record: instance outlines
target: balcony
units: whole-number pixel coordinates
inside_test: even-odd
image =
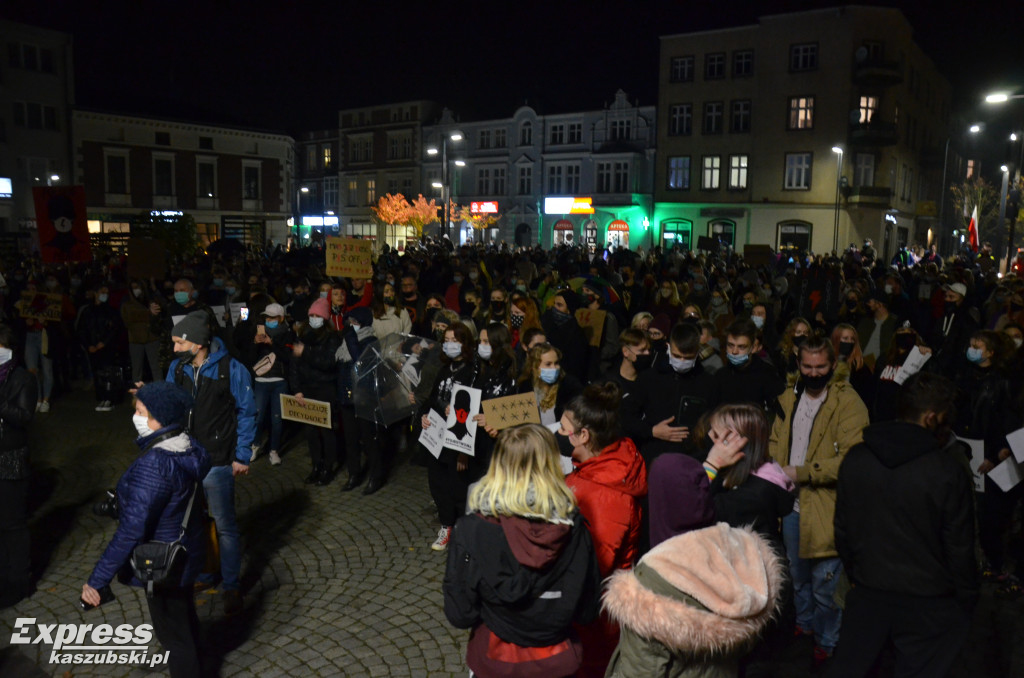
[[[849,138],[851,145],[876,147],[881,146],[889,146],[897,144],[899,136],[896,125],[892,123],[882,122],[873,120],[867,123],[854,123],[850,125]]]
[[[887,208],[890,206],[892,198],[892,189],[888,187],[864,186],[855,186],[849,188],[846,196],[848,205],[852,206],[871,207],[882,207]]]
[[[889,87],[903,82],[902,66],[899,62],[868,58],[863,61],[854,64],[853,75],[853,83],[861,87],[878,88]]]

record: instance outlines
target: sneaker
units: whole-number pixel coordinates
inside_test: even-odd
[[[37,411],[41,413],[46,413],[50,411],[50,405],[48,401],[41,401],[38,405]]]
[[[271,450],[269,454],[269,461],[272,466],[280,465],[282,460],[280,456],[276,450]]]
[[[431,549],[437,551],[444,551],[446,550],[451,537],[452,528],[447,526],[442,526],[438,533],[437,539],[431,544]]]
[[[42,401],[38,401],[36,405],[35,411],[38,412],[39,412],[42,404]]]
[[[251,454],[250,463],[255,461],[259,455],[260,445],[254,442],[251,446],[252,456]]]
[[[243,609],[243,599],[240,591],[231,589],[223,591],[225,614],[227,616],[232,616],[240,613]]]
[[[99,406],[97,407],[97,411],[105,412],[112,411],[113,407],[110,401],[105,400],[101,402]]]
[[[813,664],[815,668],[819,668],[832,657],[832,651],[816,645],[813,651]]]

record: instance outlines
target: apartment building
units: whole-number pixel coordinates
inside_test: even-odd
[[[797,247],[822,252],[870,238],[887,257],[902,243],[929,244],[939,237],[936,219],[945,147],[949,129],[951,87],[913,40],[912,28],[899,10],[875,7],[846,7],[761,17],[755,25],[661,37],[657,138],[658,142],[654,225],[659,241],[695,247],[699,236],[711,236],[740,250],[746,244],[768,244],[775,248]]]
[[[305,240],[315,232],[330,236],[340,235],[339,201],[340,169],[339,130],[335,128],[303,133],[296,143],[296,185],[294,191],[295,214],[298,236]]]

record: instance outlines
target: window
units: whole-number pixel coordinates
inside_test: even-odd
[[[519,131],[519,145],[532,145],[532,123],[528,121],[521,124]]]
[[[351,206],[356,206],[358,203],[358,181],[353,179],[349,181],[347,185],[348,205]]]
[[[728,188],[734,190],[742,190],[747,188],[749,155],[731,155],[729,158],[729,171]]]
[[[596,193],[610,193],[612,185],[612,162],[598,162],[596,168]]]
[[[402,147],[401,154],[402,159],[412,159],[412,137],[408,135],[402,137],[401,142]]]
[[[43,129],[54,131],[57,130],[56,109],[51,106],[42,106],[43,118]]]
[[[810,251],[812,228],[811,224],[806,222],[791,221],[778,223],[777,249],[781,250],[788,249],[796,249],[802,251]]]
[[[662,238],[667,249],[677,245],[689,250],[691,241],[692,225],[691,221],[680,219],[673,219],[662,222]]]
[[[199,148],[202,150],[213,150],[213,137],[201,136],[199,138]]]
[[[506,194],[506,168],[495,168],[493,171],[493,182],[492,186],[493,190],[492,195],[501,196]],[[577,171],[579,169],[577,165]]]
[[[787,190],[809,190],[811,181],[812,153],[787,153],[785,157],[785,169],[784,188]]]
[[[878,100],[876,97],[868,96],[861,96],[859,102],[859,112],[860,110],[859,123],[864,124],[871,123],[878,109]]]
[[[553,124],[550,129],[550,139],[549,143],[553,145],[564,144],[565,142],[565,124]]]
[[[317,148],[312,145],[306,147],[306,168],[309,172],[315,170],[317,163]]]
[[[24,103],[20,102],[14,102],[13,107],[13,119],[15,127],[27,127],[27,122],[26,107]]]
[[[673,57],[670,63],[670,82],[691,82],[694,78],[694,55],[679,57]]]
[[[563,192],[563,175],[564,173],[563,166],[559,165],[552,165],[548,167],[547,190],[548,194],[559,194]]]
[[[197,197],[202,198],[211,198],[216,197],[217,193],[216,184],[216,164],[211,161],[201,160],[197,162]]]
[[[172,159],[168,158],[160,158],[158,157],[153,159],[153,196],[174,196],[174,183],[173,179],[174,169],[174,164]]]
[[[396,160],[399,158],[400,148],[399,137],[391,136],[388,139],[388,160]]]
[[[577,122],[568,124],[568,143],[582,143],[582,123]]]
[[[613,120],[611,123],[611,133],[610,138],[613,140],[629,140],[631,137],[631,121],[627,120]]]
[[[259,200],[261,196],[260,183],[260,167],[256,165],[243,166],[243,198],[249,200]]]
[[[330,169],[332,165],[332,149],[330,145],[326,145],[322,147],[322,153],[323,169]]]
[[[884,43],[879,41],[865,41],[862,45],[866,48],[868,55],[868,59],[872,61],[878,61],[884,59]]]
[[[702,184],[702,189],[707,190],[718,190],[720,185],[721,156],[703,156]]]
[[[155,132],[155,145],[170,146],[171,143],[169,132]]]
[[[38,70],[38,49],[35,45],[23,44],[22,47],[22,67],[28,70]]]
[[[54,53],[51,49],[41,48],[40,51],[40,71],[47,73],[55,73]]]
[[[692,104],[675,104],[670,107],[669,132],[669,136],[690,135],[692,130]]]
[[[387,192],[391,194],[395,194],[398,190],[398,179],[390,176],[387,180]]]
[[[339,182],[338,177],[324,177],[323,188],[324,206],[325,210],[334,210],[338,207],[339,189]]]
[[[366,205],[373,205],[376,201],[376,182],[374,178],[370,178],[366,180]]]
[[[789,104],[788,129],[792,130],[809,129],[813,129],[814,97],[803,96],[801,97],[790,97]]]
[[[901,199],[908,202],[912,196],[913,178],[914,170],[907,165],[903,165],[903,174],[900,195]]]
[[[505,129],[494,130],[494,148],[505,148],[507,145],[507,135]]]
[[[126,151],[124,154],[107,154],[105,159],[106,173],[106,193],[122,195],[129,193],[128,184],[128,156]]]
[[[477,195],[488,195],[490,191],[491,182],[490,184],[491,170],[488,168],[477,168]]]
[[[806,71],[818,69],[818,43],[793,44],[790,49],[790,71]]]
[[[565,172],[565,191],[568,193],[575,194],[580,191],[580,183],[581,167],[577,164],[566,165]]]
[[[873,154],[867,153],[856,153],[854,160],[854,178],[855,186],[862,187],[869,187],[874,185],[874,158]]]
[[[532,193],[532,167],[528,166],[519,167],[518,174],[518,193],[521,195],[528,195]]]
[[[976,161],[973,159],[968,159],[966,165],[966,179],[970,179],[974,176],[976,168]]]
[[[748,77],[753,75],[753,64],[754,54],[753,50],[743,50],[734,52],[733,57],[733,77]]]
[[[13,102],[13,122],[16,127],[26,127],[30,129],[38,129],[57,130],[56,108],[36,103]]]
[[[722,123],[724,104],[721,102],[706,102],[704,109],[703,134],[718,134],[722,132]]]
[[[705,55],[705,80],[720,79],[725,78],[725,71],[726,57],[725,53],[714,53]]]
[[[629,172],[629,162],[614,162],[613,185],[614,192],[619,193],[625,193],[630,191]]]
[[[490,149],[492,146],[492,134],[491,130],[480,130],[478,134],[478,149]]]
[[[668,158],[667,188],[671,190],[688,190],[690,187],[690,156],[676,156]]]
[[[709,236],[721,243],[732,247],[735,243],[735,223],[729,220],[717,220],[709,223]]]
[[[402,191],[404,195],[410,195],[412,191],[412,177],[404,177],[402,180]],[[325,191],[327,190],[325,183]]]
[[[731,131],[734,133],[746,133],[750,132],[751,120],[751,100],[737,100],[732,102],[731,121]]]

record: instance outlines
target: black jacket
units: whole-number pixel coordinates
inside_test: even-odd
[[[87,347],[103,343],[105,348],[112,349],[122,323],[120,313],[107,303],[94,303],[83,309],[81,318],[77,326],[77,334],[80,342]]]
[[[966,460],[959,457],[960,445],[942,449],[931,432],[914,424],[899,421],[874,424],[864,429],[864,442],[853,447],[847,454],[839,470],[834,528],[838,553],[852,582],[877,590],[922,597],[955,596],[969,604],[978,592],[978,564],[975,557],[975,525],[973,486]]]
[[[752,402],[768,411],[774,409],[778,396],[785,389],[785,383],[773,366],[763,359],[752,355],[745,366],[737,367],[726,360],[723,367],[713,374],[719,386],[720,403],[736,404],[747,402]]]
[[[737,487],[730,489],[725,488],[722,481],[723,476],[719,476],[711,485],[716,521],[725,522],[733,527],[744,527],[749,526],[769,541],[780,554],[784,554],[780,520],[792,512],[796,496],[778,485],[758,476],[750,475],[747,480]]]
[[[556,323],[553,309],[549,309],[541,317],[542,326],[549,343],[562,352],[561,368],[566,372],[582,382],[587,380],[588,357],[590,348],[585,334],[575,318],[571,317],[560,324]]]
[[[302,356],[290,358],[289,385],[293,393],[302,393],[305,398],[335,402],[337,397],[337,379],[336,354],[341,344],[341,335],[326,326],[318,330],[307,329],[299,339],[304,345]]]
[[[28,429],[35,412],[38,388],[36,378],[23,368],[15,367],[0,386],[0,480],[21,480],[29,477],[29,434]]]
[[[568,637],[573,622],[585,624],[593,620],[598,611],[601,581],[590,535],[581,515],[577,513],[567,537],[558,545],[537,542],[535,551],[544,551],[549,559],[538,568],[521,562],[522,555],[509,544],[503,524],[475,513],[461,517],[455,526],[449,548],[443,587],[445,615],[451,624],[459,628],[471,628],[482,622],[503,641],[526,647],[543,647],[555,644]],[[521,532],[528,539],[538,538],[538,532],[552,525],[521,519],[511,519],[528,525]]]
[[[974,439],[983,439],[985,443],[984,451],[986,458],[998,464],[998,452],[1008,446],[1005,435],[1019,427],[1007,371],[993,367],[983,368],[969,363],[956,380],[958,390],[956,406],[957,419],[953,429],[959,437]]]

